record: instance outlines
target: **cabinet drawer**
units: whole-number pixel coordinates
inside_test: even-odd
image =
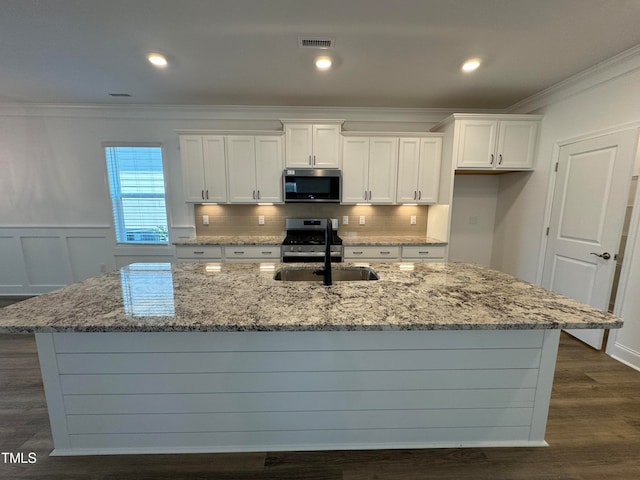
[[[196,245],[192,246],[176,246],[176,257],[179,259],[213,259],[220,260],[222,257],[222,248],[219,246],[201,246]]]
[[[281,249],[280,245],[265,245],[261,246],[224,246],[224,253],[225,259],[229,260],[256,259],[267,259],[276,260],[280,258],[281,254]]]
[[[402,247],[402,259],[404,260],[437,259],[444,259],[446,251],[446,246],[429,246],[406,246]]]
[[[356,246],[344,247],[344,254],[345,260],[350,261],[361,259],[371,260],[375,260],[398,261],[400,258],[400,247],[396,246],[364,246],[360,247]]]

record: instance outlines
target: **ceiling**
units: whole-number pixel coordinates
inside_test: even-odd
[[[216,105],[322,106],[502,109],[640,43],[640,0],[193,0],[0,0],[0,103]],[[323,73],[315,71],[312,61],[322,50],[298,48],[299,36],[328,35],[335,39],[335,48],[325,51],[334,58],[334,69]],[[480,57],[484,63],[474,74],[461,74],[460,65],[468,57]],[[167,56],[169,67],[159,70],[147,62],[146,54],[157,51]],[[126,93],[132,96],[115,98],[108,93]]]

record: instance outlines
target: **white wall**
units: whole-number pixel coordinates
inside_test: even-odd
[[[489,266],[491,262],[499,180],[499,176],[485,175],[456,175],[454,184],[453,201],[451,220],[451,232],[449,246],[449,260],[454,261],[459,261]]]
[[[544,113],[534,173],[527,177],[526,174],[504,175],[500,179],[492,266],[527,281],[539,283],[542,274],[540,261],[544,239],[545,221],[552,167],[558,143],[576,137],[604,132],[617,128],[627,128],[640,125],[640,55],[636,54],[631,58],[627,58],[593,70],[593,83],[586,76],[578,82],[548,93],[547,99],[543,96],[521,106],[519,113]],[[616,306],[626,324],[618,335],[618,342],[630,351],[640,352],[640,298],[636,293],[624,297],[623,304]],[[629,292],[640,292],[640,276],[636,267],[632,275],[622,276],[620,285]],[[630,237],[626,255],[637,262],[640,255],[640,239]],[[634,357],[633,363],[640,369],[640,353]],[[608,69],[610,78],[605,80]],[[630,229],[637,231],[637,224]]]

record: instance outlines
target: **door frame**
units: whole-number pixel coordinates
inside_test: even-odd
[[[549,179],[545,209],[543,227],[541,233],[540,246],[537,272],[536,277],[536,285],[542,285],[543,272],[549,238],[546,232],[548,227],[550,227],[553,204],[553,198],[555,193],[557,174],[554,166],[559,163],[561,148],[575,143],[594,139],[611,134],[633,131],[636,136],[636,151],[638,151],[640,138],[640,122],[634,121],[580,135],[555,142],[553,147],[552,160],[549,171]],[[621,295],[626,289],[628,274],[628,270],[623,266],[617,290],[616,304],[614,308],[616,312],[620,311],[620,303],[623,299]],[[605,349],[610,340],[605,338],[605,342],[602,348]],[[629,230],[634,228],[633,221]]]

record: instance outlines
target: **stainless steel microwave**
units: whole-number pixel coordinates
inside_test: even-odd
[[[283,173],[283,178],[285,203],[294,202],[332,202],[339,203],[341,198],[341,173],[339,169],[285,169]]]

